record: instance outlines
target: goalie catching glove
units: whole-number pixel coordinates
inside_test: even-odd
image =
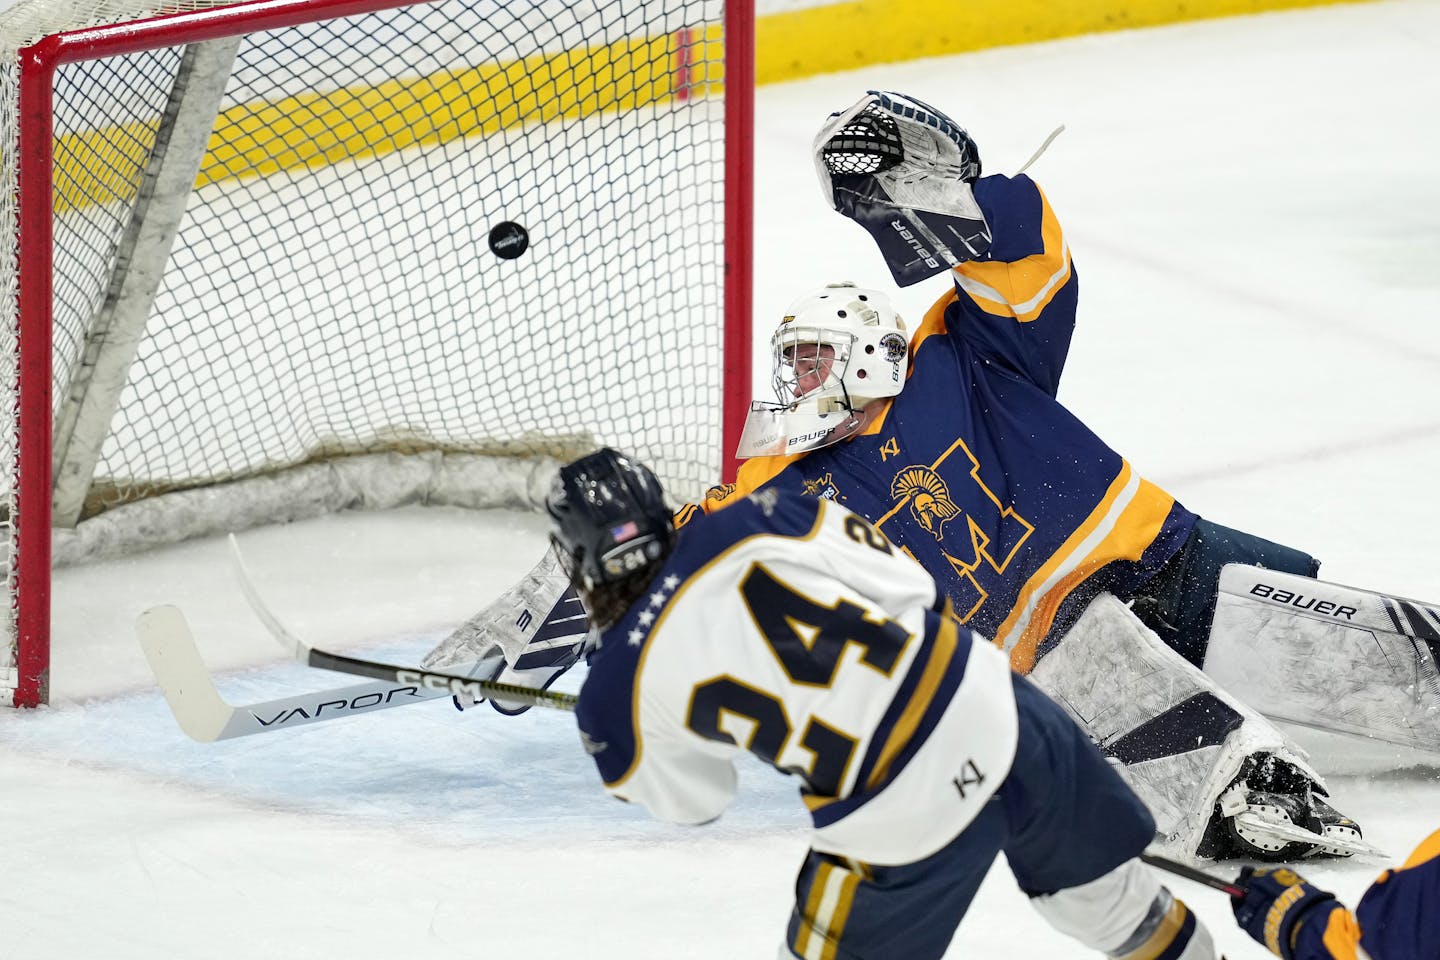
[[[426,656],[421,664],[427,669],[443,669],[478,679],[516,684],[544,689],[579,660],[587,648],[588,625],[584,609],[552,550],[547,549],[539,563],[511,589],[456,629]],[[525,712],[530,706],[491,700],[493,708],[507,716]],[[456,706],[463,710],[481,701],[463,702],[456,697]]]
[[[871,91],[850,109],[832,115],[813,143],[817,171],[828,203],[866,229],[878,245],[898,286],[909,286],[965,261],[983,259],[991,245],[991,231],[970,187],[982,170],[977,148],[965,130],[937,110],[916,99],[893,93]]]

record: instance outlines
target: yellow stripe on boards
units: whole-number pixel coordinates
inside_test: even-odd
[[[681,71],[677,34],[625,40],[576,51],[545,54],[426,77],[294,97],[272,103],[249,103],[227,109],[218,116],[196,187],[385,155],[405,148],[492,134],[503,129],[664,104],[677,98],[677,78],[687,78],[686,96],[701,97],[723,90],[723,35],[719,25],[707,25],[692,36],[688,71]],[[130,198],[135,193],[154,127],[134,124],[61,135],[55,145],[55,210],[59,212]]]
[[[762,84],[854,69],[878,63],[900,62],[1094,33],[1277,10],[1332,5],[1333,0],[1061,0],[972,0],[963,3],[929,0],[858,0],[848,3],[806,8],[757,18],[757,82]]]
[[[201,186],[393,152],[408,146],[491,133],[521,124],[631,109],[673,101],[680,66],[677,34],[668,34],[499,62],[465,71],[232,108],[220,116],[197,182]],[[756,82],[764,84],[873,65],[1182,21],[1368,0],[989,0],[941,4],[931,0],[858,0],[761,16],[756,20]],[[131,201],[152,137],[153,126],[134,124],[61,135],[55,148],[55,211]],[[723,28],[714,23],[697,26],[688,57],[691,97],[723,92]]]

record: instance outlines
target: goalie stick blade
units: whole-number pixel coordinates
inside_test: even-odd
[[[235,710],[220,697],[200,658],[187,622],[178,607],[167,605],[145,610],[136,621],[138,639],[153,673],[179,726],[191,738],[201,742],[211,742],[222,738]]]
[[[208,742],[280,730],[447,697],[448,693],[428,690],[412,684],[382,682],[348,686],[236,706],[222,699],[199,655],[190,629],[179,608],[168,605],[149,609],[137,619],[137,637],[175,719],[183,732],[198,742]]]

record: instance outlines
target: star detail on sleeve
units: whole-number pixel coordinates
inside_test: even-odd
[[[634,647],[642,646],[651,629],[658,619],[658,610],[664,607],[671,595],[683,583],[683,578],[674,574],[668,574],[658,584],[658,589],[648,595],[648,603],[642,608],[633,608],[631,613],[637,626],[626,635],[629,646]]]

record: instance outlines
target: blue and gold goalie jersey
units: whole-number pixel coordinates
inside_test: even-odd
[[[813,819],[815,850],[869,863],[894,864],[916,861],[940,849],[973,820],[1009,772],[1017,742],[1017,707],[1004,654],[957,623],[930,576],[861,518],[824,500],[766,490],[687,526],[647,593],[608,631],[591,657],[577,712],[582,738],[610,792],[674,823],[700,824],[720,816],[737,791],[733,757],[746,750],[801,779],[803,797]]]
[[[1039,188],[1027,177],[992,176],[975,182],[973,191],[993,231],[993,244],[985,260],[964,263],[953,270],[954,288],[929,310],[913,339],[908,383],[861,435],[804,455],[754,458],[742,466],[735,484],[711,490],[704,503],[683,508],[677,519],[685,523],[701,509],[712,512],[759,488],[785,489],[838,501],[866,518],[935,576],[963,622],[1009,651],[1013,667],[1023,674],[1101,589],[1122,596],[1146,580],[1183,544],[1197,518],[1150,482],[1058,402],[1056,394],[1075,322],[1077,279],[1059,224]]]

